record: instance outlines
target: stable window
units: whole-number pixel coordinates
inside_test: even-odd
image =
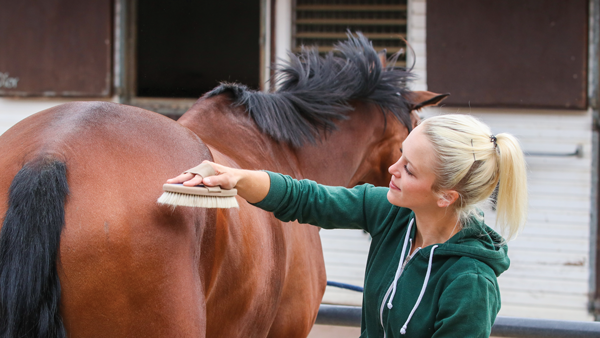
[[[260,26],[264,14],[264,0],[252,0],[189,1],[181,0],[166,1],[152,0],[117,0],[117,16],[122,19],[123,27],[120,33],[123,61],[119,95],[122,102],[171,116],[176,117],[188,110],[198,98],[223,82],[237,82],[257,90],[261,88],[261,57],[264,53],[264,27]]]
[[[259,54],[260,2],[243,0],[198,1],[176,0],[166,1],[160,0],[144,0],[137,3],[137,82],[136,95],[142,97],[183,97],[196,98],[215,87],[221,82],[239,82],[255,89],[259,89]]]

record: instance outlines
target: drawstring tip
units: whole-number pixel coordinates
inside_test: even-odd
[[[390,303],[387,304],[388,309],[392,309],[393,305]]]
[[[403,326],[400,331],[400,332],[402,335],[406,334],[406,326]]]

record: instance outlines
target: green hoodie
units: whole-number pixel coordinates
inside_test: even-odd
[[[271,185],[267,198],[255,205],[268,211],[272,211],[279,220],[313,224],[326,229],[341,228],[366,230],[372,237],[365,274],[362,314],[361,337],[489,337],[490,331],[500,307],[500,294],[496,278],[510,266],[506,245],[501,245],[503,238],[482,222],[475,219],[445,243],[430,246],[417,250],[412,257],[407,257],[415,235],[414,214],[411,210],[393,205],[387,200],[388,188],[377,187],[367,184],[350,189],[339,187],[324,186],[308,180],[297,181],[288,176],[269,172]],[[401,259],[405,262],[404,267],[400,263]]]

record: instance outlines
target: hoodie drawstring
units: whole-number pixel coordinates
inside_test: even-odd
[[[396,284],[400,276],[402,271],[402,267],[405,255],[406,249],[409,239],[412,226],[414,222],[414,217],[409,223],[402,250],[401,255],[400,261],[395,275],[394,280],[388,289],[382,301],[380,309],[380,322],[382,327],[384,331],[384,338],[386,337],[384,324],[383,323],[383,313],[386,301],[386,300],[392,291],[391,299],[393,299],[396,289]],[[391,300],[388,303],[388,308],[392,309]]]
[[[424,281],[420,294],[415,305],[414,306],[405,323],[402,327],[400,331],[402,335],[406,334],[406,332],[407,326],[412,317],[414,313],[417,309],[421,301],[426,289],[430,275],[434,250],[438,247],[438,245],[434,245],[431,250],[429,260],[427,272]]]
[[[383,311],[387,301],[387,307],[391,310],[393,306],[392,302],[396,292],[397,287],[397,283],[403,271],[406,250],[409,240],[412,226],[414,222],[414,217],[410,222],[406,233],[400,259],[393,282],[389,287],[382,301],[380,309],[380,322],[384,332],[384,338],[386,337],[384,324],[383,323]],[[402,335],[406,334],[407,326],[418,307],[426,290],[430,275],[432,266],[432,262],[434,251],[439,245],[434,245],[431,250],[430,253],[428,266],[423,285],[419,296],[405,323],[402,327],[400,331]],[[412,246],[412,239],[411,241],[411,248]]]
[[[395,295],[397,287],[397,282],[402,272],[404,263],[407,244],[409,237],[412,224],[413,224],[414,218],[413,218],[409,224],[402,251],[401,256],[394,280],[391,285],[392,289],[392,291],[389,299],[387,305],[388,309],[392,309],[393,305],[392,306],[392,301]],[[412,246],[412,240],[411,242],[411,248]]]

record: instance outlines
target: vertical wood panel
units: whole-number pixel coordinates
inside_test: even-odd
[[[11,96],[110,96],[111,86],[112,0],[61,0],[27,1],[0,0],[0,95]]]

